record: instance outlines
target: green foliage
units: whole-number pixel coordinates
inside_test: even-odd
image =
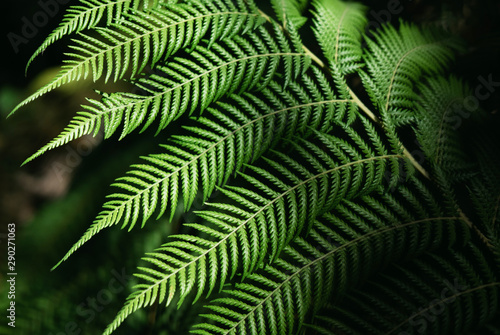
[[[327,301],[342,296],[350,286],[354,286],[390,262],[419,255],[444,245],[463,245],[468,239],[468,228],[446,203],[441,203],[426,186],[413,179],[410,184],[394,194],[385,194],[378,192],[370,196],[363,196],[354,202],[345,200],[331,212],[321,215],[315,223],[307,238],[298,237],[283,250],[282,257],[252,274],[242,283],[235,284],[233,289],[224,291],[226,296],[214,299],[208,307],[212,313],[205,315],[206,319],[217,322],[220,326],[216,327],[209,323],[198,324],[195,333],[205,334],[203,330],[223,334],[242,334],[247,328],[256,329],[263,325],[270,334],[295,333],[307,317],[316,314]],[[401,200],[411,194],[419,197],[405,200],[410,202],[404,205]],[[428,208],[420,201],[434,204],[434,208]],[[451,210],[449,217],[439,217]],[[265,313],[274,313],[272,317],[267,318]],[[326,315],[338,315],[334,312]],[[423,212],[415,211],[418,207]],[[367,327],[366,332],[372,331]]]
[[[320,334],[336,334],[340,333],[357,334],[367,333],[382,334],[418,333],[447,334],[465,333],[490,320],[497,311],[499,283],[497,274],[491,268],[491,256],[488,250],[480,250],[477,245],[471,244],[461,250],[446,250],[439,254],[427,254],[408,263],[394,265],[384,273],[379,274],[359,289],[354,290],[341,303],[329,306],[316,318],[322,326],[310,325]],[[449,278],[455,278],[451,282]]]
[[[98,132],[103,122],[105,138],[112,136],[119,126],[123,123],[120,139],[133,131],[143,123],[141,131],[146,130],[157,117],[161,120],[156,133],[165,128],[171,122],[187,111],[190,115],[196,110],[200,113],[211,103],[225,94],[248,91],[257,85],[266,86],[276,73],[281,62],[290,70],[295,62],[295,73],[286,70],[287,82],[304,71],[301,64],[305,61],[296,58],[305,58],[303,50],[292,50],[294,44],[300,44],[300,40],[290,45],[283,33],[275,27],[273,36],[263,28],[257,29],[256,34],[250,36],[250,41],[236,36],[220,44],[209,45],[209,41],[204,40],[190,53],[192,60],[188,61],[184,58],[178,58],[168,62],[167,66],[158,65],[155,69],[155,73],[135,81],[136,89],[148,92],[142,95],[124,92],[106,94],[101,101],[89,100],[90,106],[83,106],[85,112],[80,112],[60,135],[27,160],[28,161],[42,154],[46,151],[65,144],[77,137]]]
[[[362,50],[360,44],[362,37],[362,28],[366,25],[365,8],[360,3],[333,1],[329,2],[325,1],[312,1],[316,12],[314,16],[315,23],[314,28],[314,33],[331,68],[343,75],[353,72],[361,66]]]
[[[80,5],[71,6],[67,12],[58,28],[53,31],[31,57],[27,65],[27,69],[34,59],[44,51],[48,47],[55,42],[65,36],[73,33],[77,33],[86,29],[96,27],[99,22],[104,21],[102,17],[106,17],[105,23],[109,25],[116,21],[119,21],[123,14],[130,10],[135,9],[148,10],[146,9],[157,7],[159,1],[139,0],[117,0],[113,1],[105,0],[82,0]]]
[[[101,99],[89,99],[62,133],[27,159],[24,163],[82,136],[103,132],[106,140],[148,141],[154,135],[162,143],[155,152],[148,151],[112,184],[113,189],[90,227],[62,258],[55,269],[106,228],[118,225],[132,233],[130,239],[139,240],[137,225],[160,237],[153,250],[127,253],[127,262],[138,266],[132,291],[114,320],[109,319],[104,334],[109,334],[144,309],[154,310],[152,330],[169,329],[166,320],[181,320],[190,302],[198,316],[188,318],[183,328],[197,334],[290,334],[315,332],[319,334],[356,334],[396,332],[442,334],[494,328],[489,322],[498,311],[498,220],[499,178],[495,168],[488,163],[489,150],[475,150],[477,162],[468,160],[458,132],[447,120],[450,104],[469,95],[468,85],[445,72],[463,44],[445,33],[403,22],[397,26],[385,25],[370,37],[363,32],[367,23],[364,5],[336,0],[273,0],[259,8],[253,1],[205,0],[165,1],[108,1],[88,0],[70,8],[64,20],[30,59],[64,36],[78,33],[60,73],[48,84],[20,103],[13,111],[60,86],[87,78],[131,82],[129,92],[99,92]],[[438,304],[443,309],[423,328],[411,319]],[[435,296],[445,282],[457,282],[468,287],[450,297]],[[464,121],[479,128],[484,120],[480,111],[475,111],[476,116]],[[418,161],[407,148],[415,139],[422,160]],[[161,235],[161,225],[171,224],[168,236]],[[475,140],[473,148],[481,148],[488,138]]]

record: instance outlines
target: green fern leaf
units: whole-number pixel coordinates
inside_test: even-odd
[[[491,255],[487,252],[470,243],[466,248],[445,250],[438,255],[430,254],[405,264],[396,265],[374,277],[370,282],[346,296],[344,300],[338,304],[332,304],[316,317],[316,324],[308,327],[311,334],[336,334],[340,332],[352,334],[393,334],[406,333],[459,334],[468,333],[478,325],[493,317],[497,310],[500,285],[496,271],[492,272],[489,264]]]
[[[11,114],[26,104],[60,86],[71,82],[90,77],[95,81],[104,76],[106,82],[112,77],[116,81],[125,77],[133,78],[149,64],[153,66],[161,59],[165,59],[182,48],[194,48],[208,32],[211,44],[217,40],[243,33],[263,22],[253,5],[249,5],[245,2],[238,2],[239,8],[235,7],[232,1],[226,0],[218,0],[205,5],[197,1],[192,1],[188,4],[164,4],[160,7],[149,12],[133,11],[123,15],[123,19],[118,23],[113,23],[107,28],[96,28],[97,37],[80,33],[80,39],[74,40],[73,51],[67,54],[75,59],[66,60],[59,74],[49,83],[27,98],[14,109]]]
[[[442,71],[453,58],[453,52],[460,47],[459,42],[445,34],[436,31],[420,29],[413,25],[407,24],[402,22],[398,30],[389,25],[385,25],[375,36],[375,40],[367,39],[368,47],[365,51],[364,59],[366,64],[366,71],[360,69],[359,73],[372,102],[380,112],[384,124],[393,124],[397,126],[408,123],[414,116],[413,110],[416,97],[413,86],[420,81],[422,74],[433,74]]]
[[[295,79],[307,69],[300,60],[292,65],[293,58],[307,57],[301,49],[297,50],[292,49],[294,44],[287,41],[281,31],[274,25],[274,37],[263,26],[258,29],[256,34],[250,35],[247,40],[237,36],[231,39],[226,39],[220,44],[214,43],[209,50],[207,41],[202,41],[191,53],[192,61],[187,61],[183,58],[175,58],[165,66],[156,66],[154,74],[137,81],[136,87],[145,91],[145,95],[130,93],[116,93],[105,95],[102,101],[89,100],[90,105],[82,107],[86,110],[78,113],[63,132],[25,161],[24,164],[52,149],[84,135],[91,134],[95,135],[103,123],[104,126],[104,137],[108,138],[114,134],[119,126],[123,124],[120,140],[142,125],[141,132],[147,129],[155,120],[160,119],[157,133],[167,127],[169,123],[186,112],[192,114],[195,109],[201,113],[211,103],[219,99],[225,94],[240,93],[256,88],[264,88],[280,68],[281,63],[294,68],[294,73],[289,72],[285,82]]]
[[[104,132],[104,137],[137,141],[131,135],[167,134],[158,151],[145,156],[112,184],[116,191],[109,195],[94,221],[55,267],[105,228],[118,225],[129,231],[157,219],[169,225],[167,237],[150,225],[152,241],[141,243],[140,254],[147,250],[135,276],[133,292],[104,332],[109,335],[137,310],[150,307],[156,316],[149,332],[179,333],[179,328],[169,326],[182,317],[184,334],[195,323],[194,334],[323,334],[466,333],[489,325],[498,312],[500,178],[494,126],[485,127],[486,114],[479,110],[467,116],[468,126],[456,131],[450,121],[450,105],[468,95],[467,85],[443,74],[461,43],[441,32],[400,22],[398,29],[387,23],[370,37],[364,31],[367,21],[364,5],[336,0],[271,0],[257,5],[251,0],[83,0],[67,12],[60,26],[42,43],[28,63],[57,41],[73,34],[69,53],[57,77],[19,104],[11,114],[29,102],[61,86],[84,79],[104,82],[107,86],[99,99],[91,99],[60,134],[24,162],[82,136]],[[468,287],[445,297],[439,296],[443,281],[455,281]],[[413,323],[438,305],[445,307],[422,330]],[[133,92],[115,92],[110,81],[130,81]],[[208,301],[207,312],[196,318],[183,318],[198,313],[203,302]],[[420,144],[422,151],[409,151]]]
[[[420,95],[417,107],[416,137],[427,158],[434,164],[439,166],[451,178],[458,180],[463,179],[468,176],[468,172],[473,168],[468,157],[464,151],[455,149],[460,147],[460,138],[459,134],[456,130],[458,124],[461,124],[463,101],[466,97],[470,95],[470,91],[465,84],[453,77],[449,79],[443,78],[430,79],[423,84],[418,85]]]
[[[361,65],[362,54],[361,43],[362,33],[367,21],[365,14],[366,8],[358,3],[348,2],[344,2],[337,0],[317,0],[312,2],[315,9],[314,18],[314,33],[323,51],[325,57],[329,62],[331,67],[336,69],[340,74],[344,75],[355,72]]]
[[[306,7],[308,1],[304,0],[271,0],[271,4],[275,12],[278,19],[283,25],[285,29],[289,28],[288,20],[294,26],[298,29],[302,27],[306,23],[307,19],[303,14]]]
[[[381,192],[373,196],[365,196],[356,201],[347,201],[338,206],[335,210],[319,218],[306,239],[298,238],[289,246],[284,249],[282,258],[245,278],[244,282],[235,284],[233,289],[224,291],[223,296],[212,301],[207,307],[212,313],[203,315],[207,322],[195,326],[191,333],[200,334],[293,334],[298,331],[305,320],[318,311],[326,301],[342,296],[348,288],[356,286],[374,272],[394,261],[419,255],[442,246],[463,245],[468,241],[469,228],[458,215],[443,217],[446,212],[453,214],[454,208],[444,202],[444,207],[435,206],[435,210],[420,213],[416,208],[426,208],[426,200],[441,203],[431,190],[413,178],[416,188],[425,192],[417,202],[401,202],[403,193],[388,194]],[[277,323],[273,324],[271,319],[264,316],[275,310]],[[404,192],[414,194],[415,188]],[[459,234],[458,240],[453,239]]]
[[[122,16],[122,14],[127,12],[129,8],[144,10],[157,7],[158,5],[158,0],[151,1],[147,0],[81,0],[81,5],[70,6],[61,23],[46,39],[42,44],[34,53],[29,60],[26,67],[26,72],[34,59],[42,53],[52,44],[59,40],[63,37],[87,29],[94,28],[105,17],[105,24],[110,25],[114,22],[118,21]]]

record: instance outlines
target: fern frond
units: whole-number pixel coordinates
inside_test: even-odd
[[[105,24],[110,25],[114,22],[118,21],[122,16],[122,14],[127,12],[130,8],[144,10],[157,7],[159,0],[150,1],[148,0],[80,0],[80,4],[72,6],[68,9],[61,23],[45,40],[34,53],[29,60],[26,66],[26,72],[30,65],[35,58],[42,53],[51,45],[65,36],[82,31],[86,29],[94,28],[105,16]]]
[[[438,255],[430,254],[416,259],[409,263],[393,266],[390,270],[381,272],[371,282],[352,292],[337,304],[333,304],[316,318],[317,324],[308,328],[316,330],[313,334],[338,334],[339,332],[351,334],[391,334],[410,333],[449,334],[465,334],[494,316],[498,311],[498,301],[500,293],[500,283],[497,276],[498,271],[492,271],[489,262],[491,255],[470,242],[464,250],[451,249],[443,251]]]
[[[119,326],[127,316],[138,309],[149,305],[156,301],[168,304],[176,292],[181,296],[180,304],[188,293],[194,290],[198,299],[207,290],[209,295],[218,282],[221,286],[239,271],[244,279],[265,261],[273,261],[298,233],[309,231],[316,216],[335,207],[344,199],[351,199],[369,192],[380,187],[387,164],[393,163],[399,169],[398,162],[403,156],[379,151],[383,146],[379,137],[368,129],[374,149],[367,145],[358,150],[346,141],[316,132],[320,145],[302,139],[298,144],[290,144],[300,159],[296,160],[285,154],[274,152],[275,159],[264,159],[265,166],[247,166],[251,173],[241,175],[249,184],[255,187],[256,191],[241,187],[228,187],[220,191],[235,204],[211,204],[211,208],[197,213],[207,224],[189,224],[191,228],[208,236],[204,239],[198,235],[178,235],[146,258],[155,268],[144,267],[138,276],[143,283],[138,285],[114,320],[104,333],[109,334]],[[347,128],[346,133],[355,144],[359,139]]]
[[[360,69],[359,73],[372,102],[378,109],[384,123],[390,123],[396,126],[409,123],[414,116],[412,110],[416,96],[414,92],[414,87],[423,74],[431,74],[441,72],[449,63],[453,59],[454,51],[460,47],[459,43],[448,35],[432,30],[424,30],[412,25],[401,22],[399,30],[390,25],[386,25],[376,33],[374,40],[367,39],[368,48],[365,49],[364,58],[366,65],[366,71]]]
[[[165,152],[144,157],[144,163],[133,167],[126,177],[121,178],[116,184],[123,192],[112,194],[92,225],[61,261],[65,260],[83,244],[104,228],[123,222],[122,228],[129,226],[130,230],[142,216],[142,225],[159,208],[158,218],[169,210],[172,217],[181,196],[183,197],[185,210],[189,209],[199,189],[203,194],[203,200],[207,199],[216,186],[223,186],[230,176],[257,159],[267,150],[276,146],[281,139],[290,139],[298,134],[303,134],[306,138],[311,130],[328,131],[338,112],[345,111],[345,106],[349,101],[337,99],[326,78],[317,68],[311,68],[312,76],[305,75],[300,82],[291,82],[286,89],[281,85],[273,81],[261,91],[261,97],[248,93],[241,96],[234,95],[231,100],[220,102],[218,108],[208,108],[206,117],[201,117],[194,122],[194,126],[185,127],[187,134],[175,136],[163,147]],[[190,188],[183,186],[198,181]],[[138,203],[138,211],[131,210]]]
[[[23,101],[13,110],[11,114],[28,103],[62,85],[90,77],[95,81],[104,75],[106,83],[111,77],[115,81],[126,77],[133,78],[144,69],[146,65],[154,66],[157,62],[170,56],[182,48],[194,48],[207,34],[211,43],[221,39],[243,33],[253,28],[263,22],[254,5],[243,1],[237,1],[237,8],[231,0],[216,0],[207,4],[197,1],[189,1],[189,4],[165,4],[148,12],[132,11],[123,15],[123,19],[118,23],[114,23],[105,28],[96,28],[97,37],[91,35],[80,34],[80,38],[75,40],[71,48],[73,52],[68,53],[73,59],[66,61],[58,75],[49,83],[41,88]]]
[[[335,67],[338,72],[342,75],[352,73],[361,66],[360,62],[363,54],[361,46],[362,33],[367,21],[365,14],[366,9],[363,5],[353,2],[345,2],[338,0],[316,0],[312,2],[315,9],[314,16],[314,32],[323,52],[331,67]]]
[[[105,138],[111,137],[123,123],[120,139],[124,137],[142,125],[141,132],[147,129],[154,121],[159,120],[157,133],[166,128],[168,124],[186,112],[192,114],[195,110],[201,114],[210,103],[219,100],[222,96],[234,93],[240,94],[254,88],[263,89],[283,66],[294,70],[283,71],[285,83],[289,82],[307,70],[308,62],[292,60],[307,57],[303,51],[293,49],[294,43],[288,41],[281,30],[274,26],[274,34],[270,34],[265,28],[259,27],[255,33],[245,38],[237,36],[219,43],[215,43],[209,48],[209,41],[202,41],[190,54],[190,59],[175,58],[165,66],[158,65],[155,69],[155,73],[136,82],[136,88],[146,91],[145,95],[130,93],[114,93],[107,95],[100,101],[89,99],[90,104],[82,107],[86,110],[79,112],[62,133],[26,160],[24,164],[52,149],[65,144],[74,139],[89,134],[95,134],[103,124]]]
[[[395,261],[416,256],[442,246],[463,245],[469,240],[469,228],[446,202],[435,195],[431,189],[412,178],[412,185],[402,193],[391,194],[382,192],[353,201],[345,201],[329,213],[323,215],[316,221],[306,240],[298,236],[292,244],[284,249],[282,258],[250,275],[241,283],[235,284],[233,289],[224,291],[223,297],[215,299],[207,306],[212,314],[203,314],[207,322],[194,326],[192,333],[203,334],[295,334],[306,320],[316,313],[326,301],[340,297],[350,288],[355,287],[374,272]],[[406,202],[405,193],[418,194],[417,200]],[[426,208],[428,200],[434,202],[435,208],[421,212],[420,208]],[[275,314],[272,319],[265,316],[271,313]],[[443,216],[446,212],[454,216]]]
[[[458,126],[463,122],[464,115],[463,104],[464,99],[471,93],[468,87],[461,81],[454,77],[448,78],[439,77],[437,78],[432,78],[418,86],[420,94],[416,108],[417,112],[416,125],[416,136],[419,143],[426,156],[433,164],[437,165],[445,172],[447,176],[455,180],[463,179],[468,175],[473,167],[465,151],[461,150],[460,135],[457,131]]]
[[[271,4],[278,20],[282,23],[285,29],[289,28],[287,22],[290,21],[290,23],[298,29],[302,27],[306,23],[307,19],[303,14],[307,6],[308,2],[307,0],[271,0]]]

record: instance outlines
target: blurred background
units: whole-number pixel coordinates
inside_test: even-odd
[[[67,39],[56,43],[36,59],[25,74],[26,63],[36,49],[59,23],[67,7],[77,4],[77,0],[18,0],[6,2],[1,13],[3,29],[2,50],[2,68],[0,78],[0,306],[6,306],[6,231],[8,223],[16,223],[16,269],[18,274],[16,285],[16,330],[12,334],[99,334],[120,308],[133,281],[129,278],[137,261],[136,256],[157,247],[172,228],[161,220],[141,230],[133,230],[142,237],[130,239],[131,234],[120,234],[120,229],[112,229],[92,240],[54,272],[49,271],[89,226],[111,189],[109,185],[126,171],[129,165],[138,161],[138,156],[157,151],[157,144],[162,142],[162,136],[146,138],[130,136],[121,141],[104,141],[100,138],[85,137],[46,154],[22,167],[23,161],[61,132],[88,97],[96,96],[93,89],[101,87],[88,82],[82,82],[56,90],[23,108],[10,118],[6,118],[15,105],[53,77],[62,61]],[[393,0],[362,0],[369,8],[368,19],[373,22],[389,19],[396,24],[400,18],[425,25],[436,25],[464,39],[468,45],[466,51],[458,57],[452,71],[462,77],[474,88],[486,77],[500,83],[500,1],[468,0],[459,1],[401,0],[402,14],[385,17],[381,14]],[[194,310],[182,310],[174,316],[164,315],[162,320],[155,320],[156,307],[130,317],[127,326],[119,328],[116,334],[182,334],[187,333],[179,320],[194,317]],[[490,115],[492,128],[499,126],[500,86],[485,100],[480,101],[481,107]],[[0,334],[8,334],[12,329],[6,326],[4,310],[1,314]],[[40,24],[31,30],[25,26],[34,20]],[[51,9],[50,15],[39,15],[45,8]]]

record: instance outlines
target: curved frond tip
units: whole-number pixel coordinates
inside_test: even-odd
[[[91,78],[95,81],[103,77],[106,83],[111,78],[115,81],[125,78],[133,78],[138,74],[148,65],[154,66],[160,59],[165,59],[182,48],[194,48],[207,34],[211,43],[223,38],[245,33],[263,22],[256,10],[245,2],[237,2],[243,8],[238,8],[230,0],[217,0],[212,3],[205,5],[200,2],[193,2],[189,4],[165,4],[149,12],[133,11],[123,15],[123,19],[118,23],[114,23],[105,28],[95,28],[95,35],[79,33],[79,39],[74,39],[70,52],[66,54],[73,59],[65,60],[60,72],[52,81],[38,90],[15,107],[9,116],[25,105],[43,95],[61,86],[74,81]]]
[[[106,25],[110,25],[120,19],[124,13],[131,9],[147,10],[158,6],[158,0],[151,1],[149,0],[80,0],[80,4],[72,6],[68,9],[61,23],[45,40],[34,53],[29,60],[26,66],[26,73],[30,65],[36,57],[43,53],[48,47],[65,36],[77,33],[84,30],[93,28],[103,21]]]

